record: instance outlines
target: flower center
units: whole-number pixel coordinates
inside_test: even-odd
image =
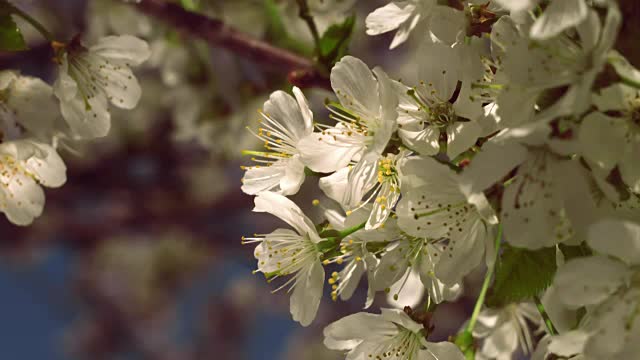
[[[455,122],[457,117],[453,108],[452,104],[448,102],[442,102],[432,105],[430,108],[429,120],[431,124],[440,127],[445,127]]]
[[[394,163],[393,159],[387,158],[379,160],[378,167],[378,172],[377,176],[379,184],[387,181],[394,181],[398,175],[398,173]]]

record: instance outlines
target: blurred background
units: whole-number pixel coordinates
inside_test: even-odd
[[[48,189],[44,214],[30,227],[16,227],[0,216],[0,359],[151,359],[155,360],[192,359],[341,359],[344,355],[324,349],[321,329],[344,315],[362,310],[366,289],[362,289],[348,302],[333,303],[326,295],[314,325],[304,329],[290,319],[287,292],[270,293],[278,284],[268,284],[260,274],[252,275],[255,264],[252,247],[240,245],[241,235],[270,232],[281,223],[269,216],[252,214],[252,197],[240,193],[241,165],[251,161],[241,156],[241,149],[256,149],[260,146],[245,127],[256,127],[257,111],[274,89],[290,89],[282,72],[211,46],[139,13],[133,5],[114,0],[23,0],[14,3],[47,26],[59,39],[67,41],[79,33],[86,44],[108,34],[132,34],[148,40],[153,51],[152,59],[136,70],[144,95],[135,111],[114,112],[111,135],[97,141],[69,144],[61,152],[68,166],[68,182],[60,189]],[[219,19],[255,37],[303,55],[311,55],[311,35],[299,17],[295,0],[192,0],[187,2],[197,12]],[[380,65],[395,78],[411,77],[413,68],[406,66],[414,44],[409,43],[389,53],[390,37],[366,37],[364,29],[364,16],[386,1],[338,1],[328,8],[319,0],[312,11],[321,31],[355,13],[356,21],[349,52],[372,66]],[[51,49],[27,24],[22,26],[31,50],[19,53],[0,53],[0,69],[16,69],[52,83],[55,76]],[[481,274],[475,274],[465,286],[470,297],[439,307],[435,320],[436,332],[431,339],[442,339],[455,332],[469,315]],[[317,189],[317,178],[309,178],[294,200],[321,221],[322,206],[312,207],[313,198],[326,202]],[[415,286],[407,286],[397,301],[389,301],[382,293],[370,311],[383,307],[418,304],[423,293],[418,281]],[[323,89],[304,89],[320,122],[325,117],[323,101],[332,94]]]

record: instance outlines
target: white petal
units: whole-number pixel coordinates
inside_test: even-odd
[[[378,83],[367,65],[359,59],[351,56],[345,56],[333,67],[330,77],[332,87],[341,104],[346,108],[365,119],[375,119],[379,117],[380,110],[380,106],[378,91]]]
[[[438,39],[447,44],[452,44],[456,42],[457,33],[464,29],[465,23],[465,16],[464,12],[448,6],[435,6],[431,18],[430,17],[429,29]]]
[[[481,134],[482,130],[478,124],[474,120],[469,122],[457,122],[447,127],[448,144],[447,145],[447,155],[450,159],[454,159],[459,155],[473,146]]]
[[[622,179],[631,189],[631,191],[637,194],[640,194],[640,166],[637,166],[637,162],[640,157],[640,139],[633,143],[629,144],[625,153],[619,164],[619,167]]]
[[[582,331],[574,330],[552,337],[551,343],[549,345],[549,351],[557,355],[568,357],[582,353],[586,342],[588,338],[588,334]]]
[[[307,100],[302,91],[298,87],[294,86],[292,90],[294,94],[304,120],[305,131],[305,135],[312,132],[313,128],[313,114],[310,108]]]
[[[536,0],[496,0],[496,2],[506,10],[513,12],[519,12],[528,10],[534,7],[540,1]]]
[[[290,299],[290,311],[294,321],[298,322],[305,327],[311,324],[315,318],[320,304],[325,276],[324,269],[319,259],[301,273],[297,274],[298,278],[296,280],[293,292]]]
[[[269,166],[251,167],[247,169],[243,178],[242,179],[242,184],[241,189],[245,194],[254,195],[264,191],[279,191],[279,188],[281,181],[284,177],[287,170],[287,160],[280,160]]]
[[[396,120],[398,115],[397,110],[399,101],[393,82],[381,68],[375,67],[373,71],[378,81],[379,87],[380,111],[378,122],[372,130],[375,132],[374,137],[374,142],[369,148],[380,153],[384,151],[397,125]]]
[[[364,261],[352,260],[345,268],[340,274],[340,280],[342,283],[342,290],[340,293],[340,297],[344,302],[350,299],[355,291],[359,283],[362,276],[366,272]]]
[[[454,344],[450,342],[443,342],[435,343],[427,342],[426,349],[427,350],[421,351],[421,355],[424,356],[425,360],[464,360],[465,358],[460,349]],[[424,358],[419,356],[420,360]]]
[[[401,280],[408,270],[409,265],[407,256],[406,254],[409,249],[409,245],[407,241],[397,241],[387,246],[384,252],[380,258],[380,261],[375,269],[375,288],[381,290],[389,287],[400,280]]]
[[[42,80],[31,77],[21,76],[16,78],[11,84],[11,88],[7,95],[6,104],[14,113],[20,124],[30,132],[43,140],[47,140],[51,137],[54,123],[59,115],[57,107],[58,105],[54,100],[52,88]],[[9,134],[4,134],[6,141]]]
[[[391,286],[390,291],[386,297],[387,303],[395,308],[402,309],[406,306],[414,308],[420,304],[424,296],[425,288],[422,283],[418,274],[412,270],[408,269],[409,274],[405,282],[405,276]]]
[[[300,209],[295,203],[284,196],[276,193],[267,191],[258,194],[254,200],[255,206],[253,210],[255,212],[267,212],[279,218],[287,223],[297,231],[301,235],[306,235],[310,236],[312,241],[320,241],[313,223],[310,219],[306,217]]]
[[[530,153],[529,157],[519,168],[515,180],[505,189],[502,202],[502,219],[506,241],[515,246],[536,249],[554,245],[569,238],[573,235],[573,229],[564,207],[563,195],[564,191],[559,180],[556,176],[555,168],[561,168],[567,161],[556,160],[553,155],[546,153],[543,149]]]
[[[300,155],[296,155],[287,160],[287,164],[284,175],[280,180],[280,189],[282,190],[282,194],[287,195],[292,195],[297,193],[303,183],[305,179],[304,165],[300,159]]]
[[[437,189],[441,187],[448,192],[454,193],[458,192],[457,178],[454,172],[446,166],[429,157],[414,156],[402,160],[398,165],[399,171],[402,177],[402,190],[409,190],[412,188],[416,188],[425,186],[429,186]]]
[[[592,305],[600,303],[605,300],[616,291],[629,275],[629,271],[623,263],[608,258],[603,256],[593,256],[591,257],[572,259],[559,269],[555,277],[554,284],[558,292],[560,299],[567,305],[574,308],[586,305]]]
[[[91,47],[90,51],[108,59],[117,61],[124,64],[128,63],[133,66],[139,65],[150,57],[151,53],[147,42],[131,35],[124,35],[120,36],[109,36],[101,38],[98,43]]]
[[[424,44],[418,52],[419,65],[418,72],[418,80],[425,82],[416,88],[423,99],[432,99],[436,98],[439,102],[447,102],[451,97],[456,89],[457,83],[462,77],[461,73],[459,55],[457,51],[446,45],[441,43]]]
[[[367,29],[366,32],[369,35],[376,35],[391,31],[397,28],[409,18],[416,9],[416,6],[408,2],[392,2],[369,13],[365,19]]]
[[[583,119],[578,135],[578,140],[581,146],[583,156],[589,160],[593,161],[604,170],[610,170],[618,163],[623,156],[625,140],[624,142],[625,131],[623,119],[614,118],[598,112],[592,112]]]
[[[576,26],[587,18],[589,10],[585,0],[563,0],[561,1],[554,1],[547,7],[543,13],[535,22],[531,29],[531,37],[535,39],[547,39],[557,35],[568,28]]]
[[[400,189],[391,184],[391,183],[387,181],[383,183],[373,204],[371,214],[365,226],[365,230],[369,230],[378,228],[384,224],[393,210],[400,196]]]
[[[33,220],[41,214],[44,206],[45,198],[43,190],[36,182],[20,165],[13,156],[16,152],[14,143],[9,142],[0,145],[0,153],[5,154],[0,161],[4,170],[0,176],[0,208],[11,222],[17,225],[27,225],[31,224]]]
[[[600,90],[600,93],[594,93],[592,96],[592,101],[602,113],[613,110],[623,110],[628,109],[628,104],[625,100],[629,97],[635,97],[637,90],[621,83],[617,83]]]
[[[290,253],[283,251],[271,251],[269,242],[280,240],[284,238],[290,239],[298,237],[300,241],[305,241],[301,236],[291,229],[277,229],[264,237],[266,239],[254,248],[254,257],[259,261],[257,266],[259,271],[266,274],[282,270],[281,269],[283,264],[288,264],[292,261],[292,257]],[[284,272],[284,276],[290,272]]]
[[[0,90],[5,90],[17,77],[17,76],[16,72],[9,70],[2,70],[4,71],[0,71]]]
[[[419,332],[424,327],[420,324],[419,324],[409,317],[403,310],[397,309],[381,308],[381,313],[382,317],[386,320],[397,324],[415,333]]]
[[[348,166],[337,171],[331,175],[323,177],[319,180],[319,188],[324,192],[326,196],[334,200],[343,205],[349,205],[345,204],[346,194],[348,190],[348,177],[350,170]]]
[[[483,145],[482,150],[476,155],[468,166],[464,168],[462,175],[463,183],[468,184],[471,188],[471,192],[484,191],[506,176],[509,172],[525,160],[528,153],[525,147],[516,143],[511,143],[503,145],[490,141]]]
[[[501,324],[490,333],[488,337],[485,338],[482,348],[481,347],[482,354],[490,358],[499,358],[499,356],[506,354],[510,356],[518,348],[518,330],[514,327],[512,322],[508,321]]]
[[[364,148],[364,144],[347,144],[339,142],[330,135],[324,135],[317,133],[313,133],[301,139],[297,146],[302,158],[303,163],[312,170],[318,172],[327,173],[336,171],[347,166],[354,156],[362,152]]]
[[[479,265],[484,257],[485,243],[488,233],[485,224],[478,219],[470,219],[459,229],[455,229],[451,230],[450,240],[439,261],[435,267],[435,276],[445,284],[452,285],[462,282],[463,277],[469,273]]]
[[[481,100],[475,100],[471,99],[472,93],[471,87],[466,83],[462,85],[458,97],[453,105],[453,107],[457,116],[461,116],[474,122],[481,117],[484,113]]]
[[[120,108],[127,109],[132,109],[136,107],[142,95],[142,91],[138,81],[129,67],[125,66],[121,66],[106,62],[104,59],[96,59],[92,61],[93,67],[89,69],[96,78],[101,78],[103,84],[103,88],[109,99],[112,104]],[[91,87],[91,84],[86,85]]]
[[[26,170],[35,177],[40,184],[49,187],[58,187],[62,185],[66,182],[66,166],[61,158],[54,148],[49,145],[41,143],[31,142],[33,146],[37,148],[36,154],[28,159],[24,165]]]
[[[597,309],[598,313],[587,326],[595,331],[589,338],[585,344],[584,353],[588,359],[615,359],[626,360],[630,358],[616,356],[624,348],[625,342],[636,342],[638,338],[632,339],[629,338],[629,332],[630,318],[637,317],[638,301],[640,294],[636,291],[629,291],[624,298],[617,297],[613,297],[603,304]]]
[[[301,108],[298,101],[285,92],[280,90],[274,92],[270,95],[269,100],[265,102],[263,109],[266,116],[281,126],[276,127],[277,130],[282,132],[288,139],[285,138],[285,142],[295,145],[300,139],[311,132],[307,130],[307,126],[305,116],[309,116],[301,114]],[[298,99],[300,102],[304,99]]]
[[[634,223],[629,221],[615,220],[603,220],[591,226],[589,229],[587,242],[592,249],[600,253],[613,256],[622,260],[629,265],[640,265],[640,224]]]
[[[352,169],[349,173],[347,185],[347,189],[344,200],[344,204],[351,207],[358,206],[366,193],[370,191],[377,182],[377,178],[379,154],[375,152],[371,151],[365,154],[362,158]]]
[[[368,339],[371,335],[382,334],[397,331],[394,324],[383,320],[380,315],[362,312],[347,316],[332,323],[325,328],[323,332],[325,338],[324,343],[329,349],[340,350],[346,350],[351,349],[358,345],[364,339]]]
[[[69,76],[68,69],[68,57],[66,54],[62,57],[60,65],[58,69],[58,77],[54,84],[54,92],[57,97],[62,101],[68,101],[75,98],[78,90],[76,81]]]
[[[411,149],[414,150],[423,155],[436,155],[439,151],[439,143],[440,131],[436,128],[429,126],[420,131],[411,131],[400,128],[398,129],[398,133],[404,144]]]
[[[86,101],[78,92],[75,97],[68,100],[61,99],[60,104],[60,109],[63,116],[75,136],[81,139],[90,139],[104,136],[108,134],[111,125],[110,114],[107,109],[107,100],[105,96],[98,96]]]

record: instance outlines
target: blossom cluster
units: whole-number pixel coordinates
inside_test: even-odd
[[[142,64],[149,56],[149,47],[144,41],[132,36],[109,36],[101,39],[94,45],[87,49],[77,37],[68,43],[52,42],[55,53],[54,61],[57,65],[57,78],[52,86],[38,78],[21,74],[15,70],[0,70],[0,171],[0,209],[13,224],[28,225],[42,213],[45,199],[42,187],[60,187],[66,182],[66,166],[58,151],[62,148],[73,149],[77,142],[105,136],[110,128],[109,103],[124,109],[134,109],[141,95],[141,89],[130,67]]]
[[[412,76],[395,81],[380,67],[372,68],[356,57],[345,56],[331,69],[330,80],[335,97],[326,101],[329,119],[316,119],[301,89],[274,92],[263,106],[259,127],[250,131],[263,143],[263,150],[247,150],[255,164],[246,167],[241,190],[256,197],[254,211],[270,213],[290,226],[243,238],[244,244],[254,244],[258,270],[271,281],[286,277],[280,288],[291,292],[290,309],[293,319],[306,327],[315,320],[327,281],[333,301],[350,299],[363,277],[367,279],[367,309],[378,292],[399,292],[416,273],[428,294],[424,310],[405,307],[404,311],[383,308],[380,314],[361,312],[336,321],[324,330],[326,347],[347,352],[347,359],[466,359],[509,359],[520,350],[535,358],[632,359],[640,352],[640,133],[640,73],[614,48],[623,18],[616,0],[491,1],[458,1],[413,0],[394,1],[372,12],[366,19],[367,35],[395,32],[390,48],[396,48],[412,37],[420,44],[412,59]],[[488,287],[493,269],[518,251],[550,258],[556,275],[541,290],[475,313],[465,328],[475,339],[469,344],[452,334],[455,343],[427,341],[433,330],[432,313],[438,303],[456,300],[462,294],[465,276],[486,265]],[[318,186],[327,197],[320,202],[326,220],[316,225],[291,198],[310,177],[319,177]],[[523,270],[535,275],[540,269],[531,266]],[[530,332],[536,326],[545,336]]]

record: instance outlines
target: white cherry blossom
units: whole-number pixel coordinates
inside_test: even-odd
[[[538,326],[542,324],[542,320],[534,304],[530,303],[513,303],[497,309],[489,308],[482,310],[478,318],[478,323],[473,332],[474,337],[482,340],[482,344],[477,355],[482,359],[510,360],[518,350],[522,350],[525,355],[529,354],[533,351],[534,339],[530,329],[531,325]]]
[[[531,39],[528,32],[532,25],[532,20],[529,16],[521,25],[508,16],[503,16],[493,27],[491,36],[496,64],[507,80],[503,89],[504,96],[497,101],[497,105],[514,111],[503,115],[504,118],[519,117],[527,118],[529,113],[510,104],[512,98],[523,91],[530,101],[518,100],[532,105],[544,90],[565,86],[569,86],[566,92],[554,103],[546,108],[540,116],[546,118],[583,113],[591,104],[589,95],[596,77],[602,70],[607,61],[608,54],[614,44],[621,22],[620,12],[615,2],[607,2],[606,14],[603,20],[594,9],[589,9],[585,20],[575,25],[575,32],[578,36],[572,36],[573,32],[565,31],[552,38],[541,40]]]
[[[640,273],[637,268],[640,263],[640,224],[634,222],[604,219],[590,227],[587,240],[590,247],[595,251],[595,255],[571,260],[559,269],[554,280],[554,285],[557,289],[561,301],[569,308],[587,307],[587,312],[579,329],[586,334],[581,343],[584,359],[589,360],[612,358],[627,359],[637,355],[640,332]]]
[[[305,178],[305,166],[301,160],[301,156],[297,147],[301,139],[313,132],[313,115],[301,90],[294,86],[295,99],[283,91],[275,91],[264,105],[260,127],[255,135],[262,140],[267,151],[245,151],[257,157],[253,159],[258,165],[246,168],[246,173],[242,180],[242,189],[246,194],[254,195],[263,191],[275,191],[289,196],[297,193]]]
[[[12,71],[0,71],[0,127],[2,131],[0,141],[14,140],[26,136],[32,136],[48,143],[53,136],[59,132],[56,128],[59,115],[51,86],[38,78],[20,75]]]
[[[466,21],[464,12],[445,5],[439,5],[436,0],[410,0],[406,1],[393,1],[386,5],[377,9],[368,15],[366,19],[367,35],[377,35],[397,30],[389,48],[393,49],[405,42],[411,33],[420,25],[424,25],[432,35],[440,40],[449,43],[455,42],[459,32],[465,29]]]
[[[258,261],[258,271],[264,273],[271,281],[279,276],[293,275],[277,290],[288,287],[292,294],[290,300],[290,311],[294,320],[305,326],[310,325],[316,315],[321,300],[325,274],[320,258],[321,254],[317,246],[321,239],[310,219],[306,217],[297,205],[282,195],[272,192],[263,192],[256,195],[254,211],[270,213],[289,224],[295,231],[288,229],[277,229],[271,233],[252,237],[243,237],[243,243],[258,243],[253,253]]]
[[[385,358],[403,360],[423,359],[428,360],[461,360],[465,358],[457,346],[449,342],[443,342],[433,343],[426,340],[428,330],[421,324],[412,319],[406,312],[396,309],[382,309],[380,315],[362,312],[347,316],[331,324],[324,329],[325,345],[330,349],[347,351],[346,360],[373,359],[380,359]]]
[[[52,187],[58,187],[66,182],[66,166],[52,146],[29,140],[15,140],[0,144],[0,211],[4,212],[9,221],[17,225],[30,225],[35,218],[41,215],[45,201],[45,195],[41,186]]]
[[[310,134],[300,141],[299,148],[302,155],[302,161],[312,170],[325,173],[333,172],[349,165],[352,160],[364,159],[365,163],[359,167],[364,170],[375,166],[396,127],[396,115],[397,98],[391,87],[391,81],[382,69],[376,68],[372,72],[364,62],[352,56],[344,56],[332,69],[330,78],[332,87],[341,104],[329,104],[332,119],[337,120],[337,125],[332,127],[321,127],[322,132]],[[360,177],[360,171],[356,171],[354,176]]]
[[[363,208],[367,205],[373,205],[365,208],[370,212],[365,226],[367,230],[378,228],[384,223],[392,212],[400,196],[401,178],[398,169],[398,165],[407,154],[407,151],[402,150],[397,154],[390,153],[383,157],[379,156],[376,152],[369,152],[354,166],[341,169],[329,176],[320,179],[319,186],[327,196],[337,201],[351,212]]]
[[[495,214],[482,193],[472,192],[462,184],[461,179],[447,167],[430,158],[422,157],[414,157],[406,161],[401,168],[403,179],[402,197],[397,206],[398,224],[401,230],[414,237],[437,240],[434,244],[442,251],[434,253],[439,259],[434,268],[435,277],[445,284],[452,285],[460,282],[463,277],[480,264],[485,253],[485,245],[494,243],[491,226],[498,222]]]
[[[105,136],[110,128],[109,101],[118,108],[131,109],[136,106],[141,96],[141,88],[130,67],[139,65],[150,57],[149,45],[144,41],[129,35],[103,37],[94,45],[88,48],[84,47],[76,37],[69,45],[58,44],[57,60],[59,64],[59,73],[53,91],[60,101],[60,109],[64,118],[71,129],[74,136],[78,138],[93,138]]]
[[[362,277],[366,275],[368,286],[367,297],[364,308],[370,307],[373,303],[376,291],[380,290],[376,285],[374,274],[379,262],[374,253],[370,252],[367,248],[367,243],[384,242],[389,238],[387,229],[380,229],[368,230],[362,229],[354,232],[342,240],[339,249],[341,255],[323,261],[324,266],[333,263],[345,266],[339,271],[333,272],[329,281],[332,288],[331,297],[335,302],[339,296],[342,301],[349,300],[354,293]],[[367,221],[370,210],[365,207],[345,215],[340,211],[325,209],[325,215],[334,230],[343,231],[353,228],[360,227],[362,223]]]
[[[617,165],[622,179],[635,193],[640,193],[640,169],[637,163],[640,158],[640,91],[626,85],[618,83],[601,90],[599,94],[594,95],[594,102],[599,111],[592,112],[583,119],[578,134],[582,155],[593,164],[607,173]],[[605,113],[614,112],[619,116],[610,116]]]
[[[471,100],[471,87],[467,70],[463,63],[459,49],[440,43],[425,45],[419,53],[420,64],[417,76],[416,85],[412,88],[396,83],[399,100],[398,113],[399,135],[405,145],[423,155],[436,155],[440,150],[440,137],[446,135],[448,158],[453,159],[474,145],[479,137],[483,135],[483,128],[477,120],[484,114],[481,101]],[[459,81],[463,81],[459,89]]]

